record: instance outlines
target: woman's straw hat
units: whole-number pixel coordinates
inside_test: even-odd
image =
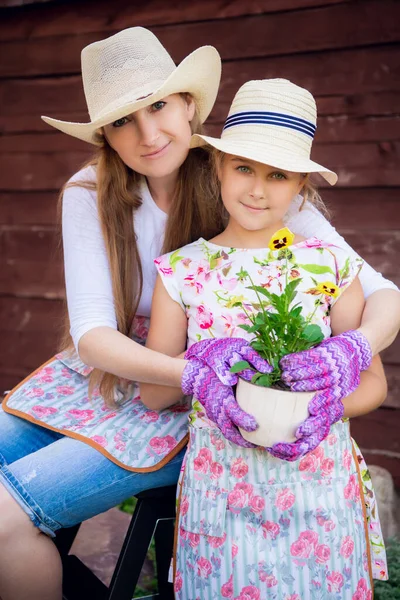
[[[215,101],[221,76],[221,61],[217,50],[211,46],[204,46],[191,53],[177,67],[168,53],[156,37],[147,29],[140,27],[133,27],[122,31],[106,39],[90,44],[82,50],[81,57],[83,83],[90,119],[90,123],[75,123],[58,120],[48,117],[41,117],[45,122],[68,134],[93,144],[99,143],[94,133],[101,127],[155,102],[171,94],[189,92],[195,100],[200,120],[204,122],[211,110]]]
[[[311,93],[285,79],[271,79],[267,80],[249,81],[240,88],[233,101],[220,138],[198,135],[192,135],[191,149],[208,144],[225,153],[245,158],[288,171],[304,173],[318,172],[333,186],[337,181],[336,173],[310,160],[311,147],[316,128],[316,118],[317,114],[315,101]]]

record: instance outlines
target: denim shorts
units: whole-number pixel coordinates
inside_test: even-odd
[[[85,443],[44,428],[4,412],[0,406],[0,481],[38,528],[49,536],[54,537],[54,532],[58,529],[72,526],[107,510],[113,507],[127,498],[144,490],[176,484],[178,480],[185,449],[181,450],[171,461],[157,471],[136,473],[124,469],[115,464],[95,449]]]

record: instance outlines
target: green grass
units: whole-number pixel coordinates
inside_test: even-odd
[[[386,549],[388,562],[389,580],[388,582],[379,581],[375,582],[375,600],[400,600],[400,540],[392,539],[386,545]]]

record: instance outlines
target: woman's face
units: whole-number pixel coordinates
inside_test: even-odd
[[[188,95],[173,94],[114,122],[105,126],[103,130],[107,140],[126,165],[135,171],[147,177],[154,178],[161,178],[176,173],[187,157],[192,133],[190,123],[195,113],[195,104],[193,99]]]

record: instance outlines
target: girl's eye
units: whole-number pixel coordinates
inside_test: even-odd
[[[155,111],[160,111],[166,104],[166,102],[162,101],[157,101],[151,105],[151,108]]]
[[[280,172],[275,172],[270,175],[272,179],[283,180],[287,179],[286,175],[284,173]]]
[[[242,173],[251,173],[250,168],[244,165],[241,165],[237,167],[236,170]]]
[[[113,122],[113,127],[117,127],[115,128],[122,127],[127,121],[128,123],[128,119],[127,117],[123,117]]]

